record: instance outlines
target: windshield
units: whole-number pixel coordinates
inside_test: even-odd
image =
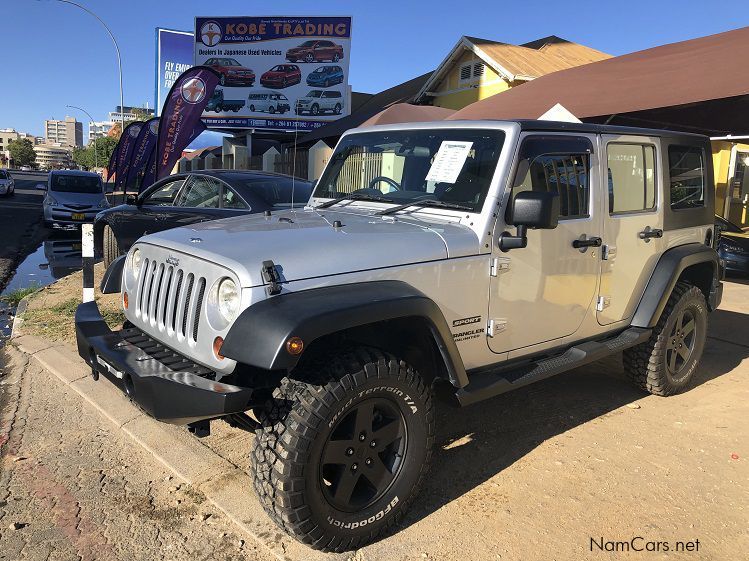
[[[87,193],[91,194],[102,193],[102,186],[99,177],[91,176],[68,175],[60,174],[53,174],[51,180],[51,191],[64,192]]]
[[[312,40],[309,40],[304,42],[299,46],[302,47],[307,47],[312,46],[316,44],[316,41]]]
[[[319,90],[313,90],[308,93],[306,97],[315,98],[316,98],[320,97],[322,92]]]
[[[354,134],[344,137],[340,142],[314,192],[315,197],[335,199],[349,194],[384,196],[398,204],[423,199],[431,199],[467,207],[476,212],[480,210],[485,198],[503,145],[505,134],[499,130],[463,129],[425,129]]]

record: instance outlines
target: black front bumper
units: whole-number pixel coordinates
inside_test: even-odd
[[[174,424],[186,424],[246,411],[255,405],[253,389],[212,381],[208,375],[210,371],[169,350],[135,329],[112,332],[105,323],[95,302],[87,302],[78,306],[75,317],[77,343],[80,356],[89,364],[94,372],[103,375],[121,389],[142,409],[151,416],[161,421]]]

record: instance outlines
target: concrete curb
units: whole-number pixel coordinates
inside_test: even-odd
[[[313,561],[327,559],[344,559],[348,556],[328,555],[312,550],[290,538],[271,522],[254,495],[251,478],[235,465],[218,455],[181,427],[161,423],[144,414],[121,392],[106,380],[94,381],[90,375],[90,368],[68,344],[49,342],[22,332],[22,320],[14,321],[10,343],[44,368],[53,374],[95,408],[98,412],[175,474],[183,482],[202,492],[208,500],[244,532],[278,559],[284,561],[300,559]],[[18,318],[26,309],[19,304]]]

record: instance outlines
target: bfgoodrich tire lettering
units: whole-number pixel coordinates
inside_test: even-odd
[[[704,295],[700,289],[681,281],[674,289],[662,314],[649,340],[624,352],[624,367],[631,379],[642,389],[656,395],[666,396],[678,393],[686,389],[691,381],[704,349],[707,329],[707,307]]]
[[[309,381],[285,379],[265,408],[257,413],[263,427],[255,438],[252,466],[255,490],[265,510],[278,525],[299,540],[315,548],[330,551],[347,551],[369,542],[398,521],[417,492],[430,461],[434,427],[431,389],[411,367],[393,356],[368,347],[359,347],[310,361],[296,377]],[[391,480],[386,473],[382,487],[373,486],[367,477],[367,469],[376,469],[382,464],[393,470]],[[352,474],[356,479],[347,508],[344,499],[334,499],[339,485]],[[375,412],[370,419],[358,412],[370,409]],[[359,432],[362,426],[372,429]],[[379,443],[375,435],[383,435]]]

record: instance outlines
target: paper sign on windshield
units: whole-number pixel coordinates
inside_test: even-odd
[[[468,141],[443,141],[436,155],[429,171],[426,177],[426,181],[430,181],[454,184],[458,177],[468,156],[473,143]]]

